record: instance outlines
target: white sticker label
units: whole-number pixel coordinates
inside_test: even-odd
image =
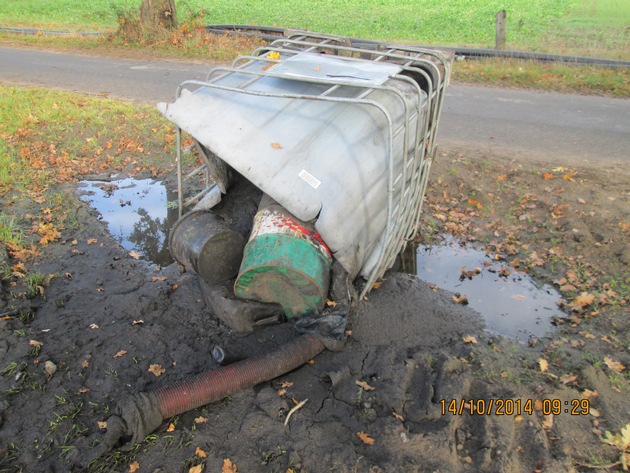
[[[316,189],[320,186],[321,182],[307,171],[303,169],[303,171],[302,169],[298,175],[298,176],[312,187]]]

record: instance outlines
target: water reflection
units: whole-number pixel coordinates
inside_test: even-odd
[[[399,262],[401,270],[417,275],[422,279],[443,289],[466,295],[470,306],[481,314],[486,320],[488,331],[523,340],[546,335],[552,328],[550,322],[553,317],[562,317],[566,316],[556,305],[562,296],[550,285],[538,285],[527,275],[499,262],[492,261],[484,252],[468,246],[463,246],[451,237],[446,237],[442,245],[410,247],[402,254]]]
[[[84,189],[80,198],[87,202],[101,214],[101,219],[107,223],[109,231],[122,247],[129,251],[134,250],[141,254],[144,258],[158,265],[165,266],[173,262],[168,247],[168,232],[178,217],[177,208],[169,208],[168,202],[176,201],[176,195],[168,191],[162,183],[148,179],[141,180],[127,178],[113,181],[83,181]]]

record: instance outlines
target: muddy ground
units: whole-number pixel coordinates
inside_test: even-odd
[[[87,464],[94,448],[105,436],[105,423],[118,401],[131,394],[172,384],[193,374],[218,367],[209,354],[216,344],[242,356],[264,353],[297,336],[291,325],[273,326],[243,337],[233,333],[206,308],[197,277],[174,264],[161,268],[128,255],[109,234],[97,214],[78,198],[76,186],[63,187],[66,211],[76,224],[27,265],[50,277],[31,292],[22,279],[5,279],[2,288],[0,336],[0,471],[283,472],[375,472],[384,471],[453,472],[548,472],[620,470],[622,449],[602,442],[605,431],[617,434],[630,422],[628,308],[630,253],[628,248],[630,183],[627,168],[616,166],[575,167],[568,163],[545,164],[530,157],[450,150],[439,151],[432,171],[419,239],[439,243],[440,235],[449,232],[468,244],[476,242],[510,271],[525,271],[558,287],[565,298],[565,318],[557,320],[548,337],[521,343],[484,332],[482,317],[444,291],[405,273],[388,273],[380,286],[359,303],[349,320],[346,346],[340,352],[325,352],[306,365],[282,377],[164,422],[155,433],[126,453],[117,449]],[[509,408],[482,415],[461,404],[461,400],[492,400]],[[308,398],[284,426],[289,409]],[[158,365],[165,370],[157,377],[150,365]],[[553,415],[548,411],[559,402],[562,409]],[[456,414],[447,411],[455,399]]]

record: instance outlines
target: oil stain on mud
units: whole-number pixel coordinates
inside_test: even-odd
[[[178,216],[177,209],[170,207],[168,203],[175,200],[163,183],[149,179],[126,178],[112,181],[82,181],[83,188],[81,198],[100,213],[102,221],[106,222],[110,233],[122,247],[129,251],[136,251],[145,259],[163,267],[173,262],[168,247],[168,233]]]
[[[557,306],[561,296],[554,288],[548,285],[539,285],[525,273],[517,271],[500,262],[492,261],[483,251],[459,244],[453,237],[446,237],[443,245],[410,247],[403,262],[405,271],[416,274],[422,279],[439,287],[467,297],[469,305],[483,316],[486,322],[488,331],[525,341],[532,337],[542,337],[549,334],[552,328],[551,321],[554,317],[562,318],[567,316]]]

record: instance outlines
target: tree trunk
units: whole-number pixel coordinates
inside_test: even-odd
[[[175,27],[177,24],[176,10],[174,0],[143,0],[140,9],[140,20],[142,27],[147,28],[157,28],[155,27],[171,28]]]

